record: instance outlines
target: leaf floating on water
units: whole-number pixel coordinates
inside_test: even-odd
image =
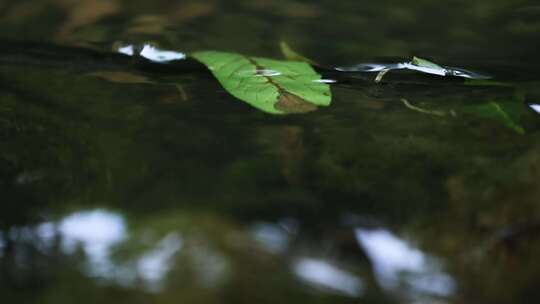
[[[404,62],[405,68],[422,72],[430,74],[433,74],[443,76],[447,76],[448,71],[447,70],[447,69],[439,65],[425,59],[424,59],[414,56],[411,62],[407,63],[405,63]]]
[[[484,80],[492,78],[492,77],[468,70],[454,67],[442,66],[432,62],[425,59],[419,58],[414,56],[410,63],[404,63],[405,68],[416,70],[421,72],[443,76],[450,76],[459,77],[476,80]]]
[[[484,80],[492,78],[492,77],[475,72],[460,68],[442,66],[430,61],[415,56],[411,61],[395,63],[361,63],[353,66],[345,67],[336,67],[335,70],[343,72],[379,72],[376,83],[381,81],[383,76],[389,71],[400,70],[413,70],[419,72],[442,76],[447,76],[460,77],[470,79]]]
[[[447,72],[446,76],[450,76],[466,78],[472,80],[486,80],[494,78],[491,76],[468,70],[460,68],[450,67],[446,67]]]
[[[402,65],[404,65],[401,63],[361,63],[353,66],[343,67],[335,67],[335,70],[342,72],[380,72],[386,70],[394,70],[403,69]]]
[[[423,67],[433,69],[444,69],[443,67],[439,65],[425,59],[420,58],[415,56],[413,56],[413,58],[411,62],[414,65],[419,67]]]
[[[307,63],[295,61],[283,61],[257,57],[250,57],[234,53],[211,51],[203,51],[190,54],[196,59],[206,65],[224,88],[233,96],[267,113],[276,114],[304,113],[316,110],[318,106],[328,106],[331,102],[331,93],[329,85],[323,82],[320,75]]]

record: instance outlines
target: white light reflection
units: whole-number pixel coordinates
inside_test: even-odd
[[[430,67],[417,65],[411,62],[407,62],[399,64],[398,63],[399,68],[413,70],[429,74],[432,74],[442,76],[446,76],[448,72],[448,70],[442,67]]]
[[[424,73],[442,76],[450,76],[474,79],[489,79],[492,77],[471,71],[459,68],[438,66],[437,65],[431,66],[424,66],[416,64],[411,61],[407,62],[393,63],[363,63],[347,67],[337,67],[336,70],[344,72],[380,72],[386,70],[390,71],[395,70],[412,70]]]
[[[308,258],[301,258],[295,262],[293,269],[296,275],[303,280],[315,286],[319,287],[344,295],[352,297],[359,297],[363,294],[364,288],[362,280],[356,276],[338,268],[323,260]]]
[[[529,104],[529,107],[535,111],[536,113],[540,114],[540,104],[536,104],[533,103]]]
[[[120,53],[131,56],[133,56],[134,52],[134,48],[133,45],[125,45],[127,46],[119,47],[117,51]]]
[[[362,63],[353,66],[347,67],[337,67],[336,70],[344,72],[379,72],[385,70],[389,70],[402,69],[404,68],[401,63]]]
[[[443,76],[447,75],[448,70],[442,67],[437,68],[433,67],[429,67],[421,66],[417,65],[412,62],[403,62],[399,63],[364,63],[349,67],[339,67],[335,70],[346,72],[380,72],[386,70],[400,70],[404,69],[413,70],[425,73],[438,75]]]
[[[455,289],[455,282],[450,276],[437,270],[437,267],[435,259],[412,247],[403,240],[383,229],[372,230],[362,229],[355,229],[356,238],[365,251],[373,265],[376,278],[379,283],[383,288],[390,289],[397,289],[401,283],[406,283],[416,291],[442,296],[447,296],[453,293]]]
[[[51,222],[47,222],[39,224],[35,228],[35,232],[39,239],[39,242],[35,242],[36,247],[45,252],[53,246],[57,233],[55,223]]]
[[[148,44],[145,44],[140,54],[141,56],[146,58],[152,61],[159,62],[165,62],[174,60],[178,60],[185,59],[186,55],[183,53],[179,52],[162,50]]]
[[[263,248],[272,253],[276,254],[285,252],[288,247],[289,243],[289,237],[287,231],[283,228],[278,225],[269,223],[257,223],[252,227],[251,232],[254,238]]]
[[[36,232],[39,238],[45,242],[48,243],[52,242],[56,235],[55,226],[55,224],[51,222],[44,222],[46,223],[39,224],[36,228]]]
[[[182,238],[176,233],[170,233],[158,242],[155,248],[146,253],[138,260],[137,267],[138,275],[146,281],[150,290],[155,291],[159,291],[161,283],[165,276],[171,268],[172,260],[175,254],[182,248],[183,242]]]
[[[269,77],[282,75],[283,74],[279,71],[270,69],[256,69],[255,74],[255,76],[260,76]]]
[[[59,224],[58,228],[63,237],[62,248],[68,253],[73,253],[77,248],[80,245],[88,257],[89,265],[88,269],[91,275],[100,276],[108,276],[114,268],[109,256],[111,247],[125,239],[127,235],[124,220],[120,215],[102,210],[90,211],[78,212],[64,218]],[[40,231],[47,236],[49,230],[48,226],[41,226]]]
[[[181,52],[162,50],[152,45],[148,44],[144,44],[141,50],[139,55],[145,58],[155,62],[166,62],[176,60],[181,60],[186,58],[185,54]],[[118,48],[118,52],[124,54],[131,56],[135,55],[135,47],[132,45],[127,45]]]
[[[144,288],[150,291],[160,291],[163,280],[172,267],[174,255],[183,247],[183,241],[180,235],[176,233],[170,233],[152,243],[152,247],[132,260],[117,262],[112,259],[111,255],[113,247],[128,239],[127,227],[124,219],[120,214],[98,209],[77,212],[70,214],[55,222],[44,222],[35,226],[24,226],[10,229],[6,232],[0,231],[0,257],[2,256],[6,237],[16,240],[31,242],[39,249],[46,253],[52,248],[57,240],[61,240],[60,247],[65,254],[75,254],[79,249],[85,256],[85,274],[95,278],[109,280],[126,287],[136,287],[138,282],[144,283]],[[142,281],[137,281],[138,277]]]
[[[337,83],[337,80],[331,79],[315,79],[317,80],[313,80],[313,82],[322,83]]]

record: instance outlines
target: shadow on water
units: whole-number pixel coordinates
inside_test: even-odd
[[[4,301],[31,303],[111,302],[262,303],[524,303],[538,297],[536,283],[540,278],[539,250],[540,98],[536,39],[540,28],[537,8],[526,1],[460,1],[442,11],[438,2],[426,1],[406,5],[394,0],[361,5],[355,2],[237,1],[147,2],[143,1],[0,1],[1,48],[0,53],[0,191],[3,203],[0,215],[0,293]],[[278,43],[285,39],[322,64],[316,71],[331,81],[332,104],[307,114],[268,115],[231,96],[202,64],[181,55],[206,48],[280,59]],[[374,82],[378,71],[367,71],[365,62],[405,64],[414,56],[427,57],[456,73],[478,71],[495,78],[470,82],[462,77],[442,77],[401,69],[387,73],[379,83]],[[356,71],[336,71],[322,66],[355,66]],[[260,69],[260,76],[277,77],[278,70]],[[149,40],[156,44],[138,49]]]

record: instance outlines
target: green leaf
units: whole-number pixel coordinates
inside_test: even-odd
[[[517,133],[522,135],[525,134],[524,128],[518,123],[522,112],[523,112],[523,105],[507,102],[499,102],[491,101],[485,104],[470,106],[464,109],[467,113],[468,112],[474,113],[481,117],[498,121],[502,123],[509,128],[513,130]]]
[[[422,67],[433,69],[438,69],[443,70],[445,69],[441,66],[430,61],[417,57],[414,56],[411,62],[412,64],[417,66]]]
[[[316,110],[318,106],[329,106],[331,101],[331,93],[329,85],[321,81],[321,76],[308,64],[304,62],[275,60],[264,58],[244,56],[240,54],[214,51],[202,51],[191,54],[192,57],[206,65],[224,88],[233,96],[267,113],[276,114],[302,113]]]

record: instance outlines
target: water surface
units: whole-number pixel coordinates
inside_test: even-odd
[[[539,69],[540,7],[533,1],[454,1],[448,5],[435,1],[217,1],[132,1],[0,0],[0,181],[0,295],[5,303],[358,303],[534,303],[538,297],[540,238],[540,74]],[[117,52],[120,45],[152,43],[175,54],[204,50],[217,50],[280,59],[280,40],[324,66],[350,67],[362,63],[400,63],[415,56],[491,76],[490,82],[469,84],[458,78],[391,71],[380,84],[366,78],[331,85],[333,104],[310,113],[278,116],[264,113],[230,96],[203,66],[184,60],[169,64],[149,63]]]

